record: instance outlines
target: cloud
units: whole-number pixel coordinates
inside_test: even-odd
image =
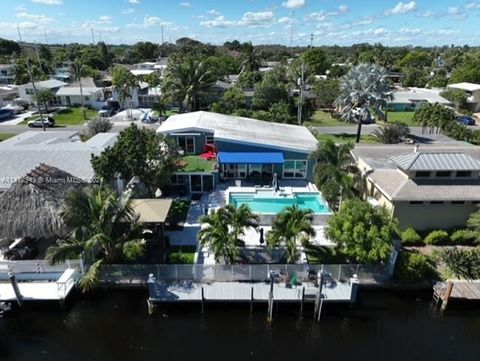
[[[168,26],[172,25],[172,23],[167,21],[165,21],[159,18],[154,16],[150,16],[146,15],[144,19],[144,23],[143,24],[145,28],[149,28],[157,26]]]
[[[184,2],[182,2],[178,5],[181,7],[186,8],[191,8],[192,6],[192,4],[188,1]]]
[[[314,12],[309,14],[305,16],[305,21],[308,22],[322,22],[327,20],[327,13],[323,10],[319,12]]]
[[[112,22],[112,18],[110,16],[104,15],[102,16],[100,16],[98,22],[100,24],[111,24]]]
[[[127,0],[128,3],[133,4],[140,4],[140,0]]]
[[[22,22],[18,23],[18,26],[20,29],[31,30],[38,28],[38,24],[30,21],[24,21],[26,22]]]
[[[391,9],[386,11],[387,16],[388,15],[392,15],[403,14],[414,11],[417,9],[415,1],[409,1],[411,2],[406,3],[408,2],[402,3],[404,2],[398,2],[395,7]]]
[[[470,10],[475,10],[480,9],[480,3],[474,2],[470,2],[465,5],[465,9]]]
[[[341,14],[347,13],[350,10],[348,6],[346,5],[340,5],[338,8],[338,12]]]
[[[226,19],[223,15],[219,15],[212,20],[202,21],[201,20],[200,25],[209,28],[241,27],[266,27],[272,25],[274,22],[274,15],[272,11],[265,11],[261,12],[245,12],[240,20],[230,20]]]
[[[221,13],[214,9],[207,11],[207,14],[212,15],[218,17],[222,14]]]
[[[417,35],[421,33],[422,31],[422,30],[417,28],[413,29],[409,28],[402,28],[398,31],[403,35]]]
[[[53,21],[53,19],[42,14],[33,14],[25,12],[20,12],[16,14],[16,17],[26,19],[30,21],[35,22],[41,24],[47,24]]]
[[[30,0],[34,3],[36,3],[48,5],[60,5],[64,2],[61,0]]]
[[[132,8],[130,8],[122,10],[122,14],[125,15],[127,15],[132,14],[136,12],[136,10]]]
[[[279,19],[278,18],[277,23],[282,24],[290,24],[291,22],[291,18],[287,17],[283,17]]]
[[[449,7],[448,9],[448,13],[454,21],[455,20],[463,20],[467,18],[468,18],[468,14],[467,14],[459,7]]]
[[[266,11],[262,12],[246,12],[243,16],[241,22],[243,25],[250,26],[261,26],[265,25],[269,23],[274,19],[274,15],[272,11]]]
[[[282,7],[292,9],[305,7],[306,1],[304,0],[288,0],[282,3]]]

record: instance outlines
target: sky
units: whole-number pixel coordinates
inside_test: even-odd
[[[309,45],[313,38],[313,45],[347,45],[363,42],[375,43],[379,42],[385,45],[478,45],[480,38],[480,1],[444,0],[393,1],[388,0],[161,0],[1,0],[2,8],[0,15],[0,37],[19,41],[18,27],[23,41],[58,43],[72,42],[89,43],[100,40],[110,44],[132,44],[139,41],[162,42],[162,27],[164,41],[172,42],[181,37],[188,37],[214,44],[221,44],[230,40],[249,41],[255,44]]]

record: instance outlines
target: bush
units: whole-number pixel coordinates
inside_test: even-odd
[[[422,237],[418,234],[416,230],[412,228],[407,228],[406,230],[401,233],[401,236],[402,244],[406,246],[411,245],[417,245],[422,243]]]
[[[87,128],[84,133],[84,138],[89,138],[94,136],[99,133],[106,133],[112,128],[113,124],[108,118],[96,117],[95,117],[87,123]]]
[[[455,245],[474,245],[477,241],[478,235],[476,231],[465,229],[461,229],[452,233],[450,237],[451,243]]]
[[[171,253],[168,257],[168,263],[171,264],[193,264],[194,262],[194,254],[192,253]]]
[[[405,252],[400,253],[400,254],[396,264],[395,273],[395,279],[402,283],[412,283],[420,281],[426,277],[433,269],[431,260],[426,256],[422,254],[417,253]]]
[[[449,243],[449,236],[447,232],[443,230],[434,230],[427,235],[424,241],[426,245],[438,245],[445,244]]]

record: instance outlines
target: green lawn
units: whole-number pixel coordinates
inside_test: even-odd
[[[196,251],[196,247],[192,246],[179,246],[175,247],[170,247],[168,254],[168,264],[194,264],[194,256]]]
[[[346,263],[345,257],[336,253],[333,248],[322,246],[310,245],[305,248],[305,252],[307,257],[308,264],[327,264]]]
[[[336,119],[331,117],[330,113],[322,111],[316,111],[308,121],[304,121],[306,126],[312,125],[317,126],[354,126],[355,124],[342,121],[343,120]]]
[[[212,171],[216,162],[214,159],[209,161],[201,158],[197,155],[188,155],[190,156],[185,156],[181,158],[180,163],[180,168],[177,170],[180,172],[208,172]]]
[[[317,137],[318,140],[323,142],[329,139],[333,140],[336,143],[341,143],[339,144],[350,142],[354,143],[355,141],[356,135],[354,134],[339,133],[337,134],[319,134]],[[374,136],[370,135],[361,135],[360,142],[360,143],[367,144],[373,144],[378,143],[378,142]]]
[[[82,125],[85,121],[82,112],[79,107],[72,107],[67,109],[62,110],[57,113],[52,115],[55,120],[56,126]],[[98,111],[91,109],[86,109],[87,121],[93,118],[97,115]],[[26,125],[28,121],[34,119],[39,118],[38,114],[27,118],[19,124]]]
[[[409,126],[418,126],[418,124],[414,123],[412,120],[414,113],[415,112],[402,112],[398,111],[400,112],[388,112],[387,117],[388,118],[388,122],[400,122],[404,123]]]
[[[0,142],[4,140],[8,139],[14,136],[15,136],[15,134],[9,133],[0,133]]]

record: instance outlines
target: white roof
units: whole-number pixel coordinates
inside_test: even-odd
[[[48,79],[50,80],[40,81],[35,83],[35,85],[39,88],[49,89],[58,88],[68,85],[67,83],[54,79]],[[31,83],[28,84],[31,86]]]
[[[115,143],[118,133],[100,133],[85,142],[81,142],[78,136],[78,132],[72,131],[28,131],[0,143],[0,189],[4,190],[9,188],[12,184],[42,163],[56,167],[86,181],[92,181],[94,173],[91,163],[91,154],[98,155],[107,147]]]
[[[247,118],[221,114],[210,112],[201,111],[175,115],[169,117],[156,131],[163,134],[193,131],[208,132],[214,133],[215,140],[223,140],[236,143],[250,144],[261,147],[274,148],[309,153],[315,150],[317,146],[317,140],[306,127],[294,125],[270,122]]]
[[[156,70],[146,69],[133,69],[129,71],[135,76],[142,75],[147,75],[151,74]]]
[[[392,92],[392,98],[387,103],[394,104],[402,104],[416,102],[427,102],[432,104],[436,103],[448,105],[452,103],[435,92],[434,92],[429,89],[415,88],[406,89],[396,90]]]
[[[81,95],[80,88],[81,87],[71,86],[67,86],[59,89],[56,93],[57,96],[79,96]],[[83,96],[90,96],[97,93],[102,91],[102,88],[94,87],[82,87]]]
[[[462,83],[450,84],[446,87],[450,88],[468,91],[476,91],[480,90],[480,85],[478,84],[466,82],[460,82]]]

